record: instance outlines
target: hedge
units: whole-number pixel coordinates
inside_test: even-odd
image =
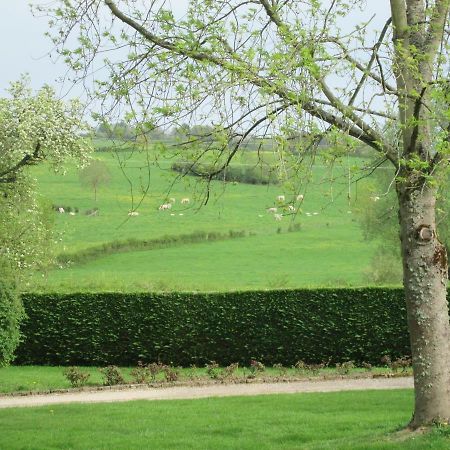
[[[349,360],[360,362],[379,363],[381,357],[387,354],[394,358],[409,354],[409,342],[402,289],[365,288],[361,289],[331,289],[212,293],[123,294],[119,293],[27,294],[22,296],[27,316],[22,326],[24,339],[17,352],[16,363],[51,365],[134,365],[139,361],[147,362],[158,361],[184,366],[201,365],[212,360],[224,365],[234,362],[246,364],[253,358],[270,365],[276,363],[290,365],[301,359],[309,363],[329,360],[333,363]]]

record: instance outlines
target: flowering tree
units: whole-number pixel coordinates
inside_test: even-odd
[[[160,123],[187,122],[213,124],[214,145],[197,147],[194,157],[198,159],[210,152],[217,168],[204,176],[210,179],[228,165],[242,144],[258,134],[268,134],[276,143],[282,169],[290,164],[291,173],[304,165],[314,143],[326,136],[328,141],[346,138],[346,148],[359,141],[372,149],[381,162],[390,161],[396,174],[392,184],[397,192],[405,289],[415,382],[415,410],[411,428],[450,419],[450,328],[446,296],[447,278],[447,254],[437,235],[435,215],[436,191],[449,157],[449,87],[446,45],[449,0],[390,0],[390,18],[378,29],[375,40],[368,31],[374,2],[355,0],[191,0],[186,14],[178,17],[166,1],[141,2],[134,0],[62,0],[51,10],[54,42],[71,68],[83,78],[89,67],[96,69],[101,65],[106,76],[97,80],[93,94],[102,99],[109,97],[108,107],[125,103],[129,112],[145,129]],[[342,20],[359,9],[367,19],[353,26]],[[77,46],[71,47],[67,38],[74,33],[78,35]],[[292,151],[292,136],[297,147]]]
[[[14,269],[26,269],[34,267],[46,260],[49,234],[48,219],[36,192],[34,181],[28,170],[30,166],[45,162],[49,163],[55,171],[62,171],[64,162],[73,158],[81,164],[87,161],[90,151],[90,145],[79,134],[88,130],[82,120],[81,104],[76,100],[67,104],[57,99],[51,88],[45,86],[34,96],[25,78],[11,85],[9,98],[0,98],[0,259],[7,261]]]
[[[33,179],[27,170],[29,166],[45,162],[50,163],[57,172],[63,169],[63,163],[73,157],[81,163],[86,162],[91,148],[80,136],[80,132],[87,131],[81,120],[82,114],[79,103],[75,101],[67,105],[57,99],[50,87],[45,87],[33,96],[25,78],[11,86],[9,98],[0,99],[0,366],[7,364],[12,360],[14,351],[20,341],[19,325],[23,315],[23,309],[16,288],[17,283],[26,271],[39,266],[49,259],[49,244],[51,236],[49,218],[38,197]]]

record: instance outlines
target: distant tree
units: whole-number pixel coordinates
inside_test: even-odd
[[[94,192],[94,200],[97,201],[97,193],[99,188],[106,185],[110,182],[111,178],[110,172],[106,163],[100,160],[92,160],[89,165],[80,170],[79,174],[79,178],[82,184],[91,188]]]

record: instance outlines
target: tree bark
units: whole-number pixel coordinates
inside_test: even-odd
[[[421,183],[414,186],[404,181],[399,181],[396,186],[399,205],[400,234],[404,274],[404,285],[414,373],[415,397],[415,411],[410,424],[411,429],[435,423],[449,423],[450,415],[450,329],[447,296],[448,266],[445,246],[440,242],[436,234],[435,208],[436,202],[436,190]]]

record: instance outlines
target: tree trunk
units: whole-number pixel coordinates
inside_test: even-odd
[[[412,187],[406,182],[399,181],[397,185],[397,193],[399,204],[399,217],[404,276],[404,285],[414,373],[415,397],[415,411],[409,427],[415,428],[439,422],[448,424],[450,417],[450,329],[447,296],[448,267],[446,249],[437,238],[435,216],[436,190],[423,185]]]

